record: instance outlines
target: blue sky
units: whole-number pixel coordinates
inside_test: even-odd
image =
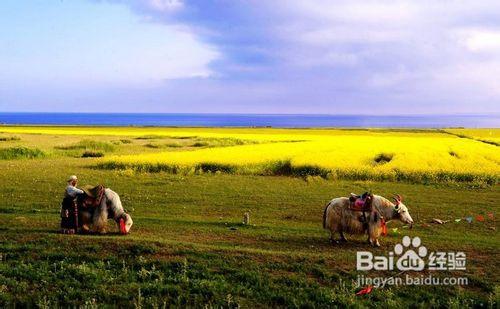
[[[209,0],[201,1],[167,0],[36,0],[30,1],[2,0],[0,7],[0,111],[115,112],[286,113],[369,114],[421,114],[500,113],[500,1],[377,1],[275,0],[271,1]]]

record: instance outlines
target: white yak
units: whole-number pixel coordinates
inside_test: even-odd
[[[373,195],[372,206],[372,211],[366,213],[366,223],[363,223],[361,219],[364,214],[360,211],[356,211],[351,209],[349,198],[345,197],[334,198],[325,207],[323,218],[323,228],[330,230],[330,238],[333,242],[334,233],[338,232],[340,236],[340,241],[344,242],[347,241],[344,233],[355,234],[361,234],[368,233],[368,240],[371,245],[376,246],[380,246],[378,239],[382,233],[383,225],[387,222],[396,219],[406,224],[413,225],[413,220],[406,207],[402,202],[401,196],[397,195],[394,198],[395,204],[381,196]]]
[[[107,224],[108,218],[112,218],[116,222],[121,233],[125,234],[129,233],[130,229],[133,224],[133,220],[129,214],[125,212],[118,194],[109,188],[105,188],[100,202],[92,212],[90,208],[87,210],[84,209],[80,211],[82,220],[82,227],[83,231],[88,231],[92,230],[99,233],[106,233]]]

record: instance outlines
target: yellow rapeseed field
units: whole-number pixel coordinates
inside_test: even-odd
[[[447,129],[446,131],[457,135],[462,136],[473,138],[479,140],[486,141],[490,141],[495,143],[500,146],[500,129],[496,128],[492,128],[494,129]]]
[[[284,174],[315,175],[359,179],[380,179],[426,181],[485,181],[489,183],[496,183],[500,174],[500,153],[496,146],[469,139],[460,138],[440,133],[416,133],[353,131],[331,130],[328,135],[319,130],[316,134],[306,134],[302,131],[290,130],[283,135],[272,131],[267,134],[250,134],[245,137],[262,143],[220,148],[209,148],[186,151],[170,151],[159,153],[109,157],[103,166],[139,169],[140,170],[202,170],[265,174]],[[232,134],[228,132],[226,136],[242,138],[241,134]]]
[[[497,184],[500,174],[500,153],[496,145],[483,142],[480,140],[498,141],[500,137],[500,129],[456,129],[443,131],[437,130],[381,130],[300,129],[248,128],[186,128],[84,127],[6,126],[0,128],[1,133],[22,133],[84,136],[88,138],[94,136],[113,136],[136,137],[146,136],[237,139],[252,142],[228,147],[184,148],[161,152],[148,152],[130,155],[115,155],[103,158],[98,165],[103,168],[115,168],[148,171],[195,172],[216,172],[247,173],[267,175],[298,175],[302,176],[315,175],[334,178],[413,181],[417,182],[440,181],[458,181]]]

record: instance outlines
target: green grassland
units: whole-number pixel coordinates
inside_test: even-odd
[[[500,300],[500,240],[497,234],[499,210],[500,188],[499,184],[478,186],[465,183],[440,183],[428,184],[325,179],[320,177],[259,176],[216,173],[176,174],[165,172],[148,173],[129,170],[105,170],[97,168],[100,158],[83,157],[85,152],[100,153],[105,157],[114,154],[133,154],[239,145],[249,142],[232,139],[154,135],[151,128],[145,133],[129,133],[135,129],[125,128],[122,136],[116,127],[111,135],[102,134],[84,137],[78,134],[62,134],[55,130],[38,135],[32,132],[0,134],[0,174],[0,307],[146,307],[295,307],[312,308],[345,307],[423,308],[436,307],[497,307]],[[375,254],[387,254],[404,235],[419,236],[430,251],[464,251],[467,255],[467,270],[436,272],[436,276],[468,277],[467,286],[404,286],[377,288],[368,296],[355,296],[357,289],[353,282],[360,273],[355,270],[356,250],[370,250]],[[321,228],[324,205],[332,198],[366,190],[385,196],[399,193],[403,196],[417,225],[411,230],[396,222],[389,222],[389,235],[381,239],[382,247],[374,249],[365,244],[365,237],[352,236],[347,244],[333,245],[328,240],[328,233]],[[81,185],[101,183],[119,193],[134,222],[131,233],[125,236],[118,235],[115,224],[110,220],[111,233],[101,236],[58,234],[59,208],[67,176],[77,174]],[[455,218],[484,215],[485,222],[454,222]],[[373,276],[395,276],[397,271],[368,273]],[[243,214],[250,213],[250,225],[242,225]],[[442,225],[428,223],[434,218],[450,221]],[[356,135],[359,130],[345,131]]]

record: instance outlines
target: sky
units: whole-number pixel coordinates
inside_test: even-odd
[[[397,114],[500,114],[500,0],[474,1],[414,1],[260,0],[33,0],[29,1],[1,0],[0,5],[0,112],[18,111],[33,112],[142,112],[191,113],[344,114],[392,115]]]

